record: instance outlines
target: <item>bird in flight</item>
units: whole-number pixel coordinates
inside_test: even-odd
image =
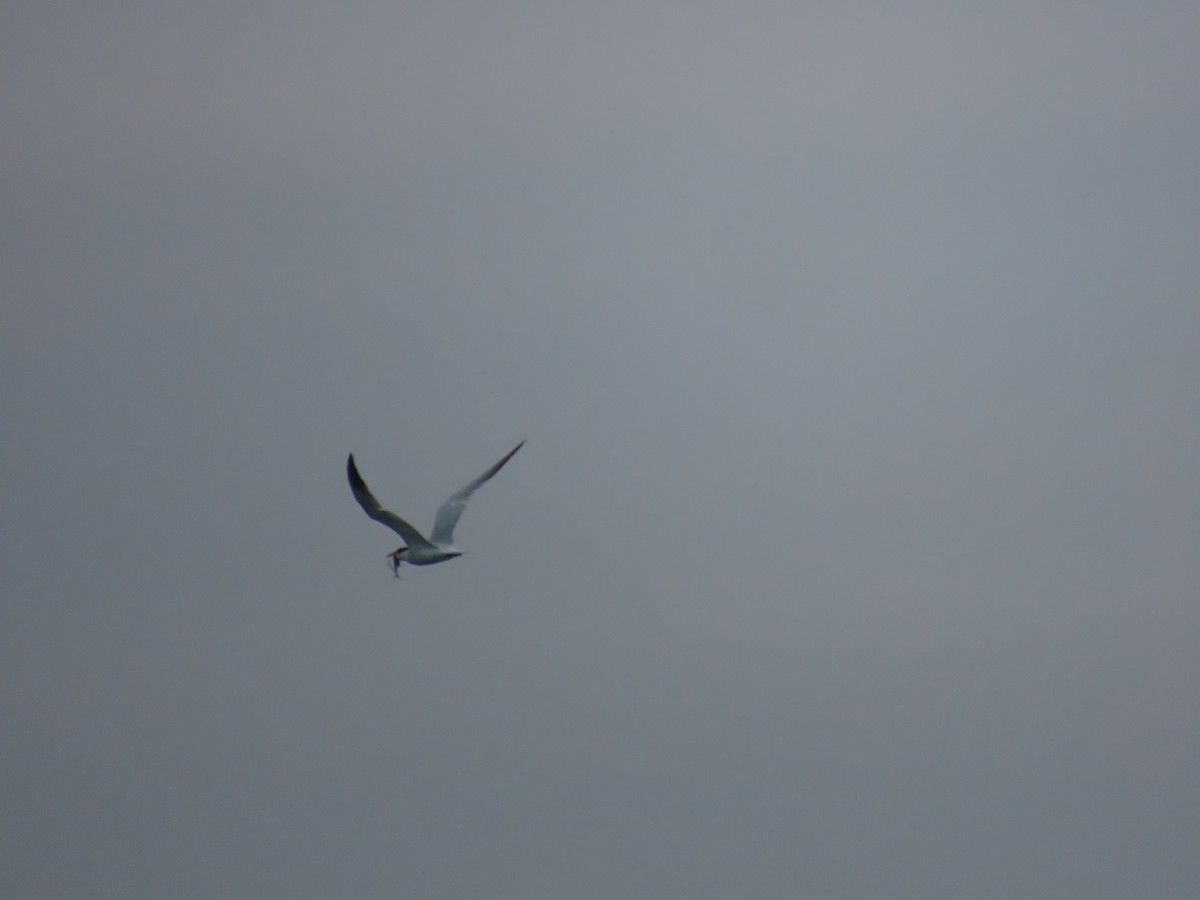
[[[347,458],[347,475],[353,495],[366,514],[371,518],[389,527],[404,539],[405,544],[388,555],[395,577],[399,577],[400,564],[405,561],[412,565],[431,565],[461,556],[463,552],[454,547],[453,532],[470,496],[501,469],[524,444],[523,440],[483,474],[469,482],[449,497],[437,511],[432,531],[427,538],[405,519],[383,507],[373,495],[359,473],[352,453]]]

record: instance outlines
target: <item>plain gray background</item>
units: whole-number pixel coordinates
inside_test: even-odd
[[[0,12],[4,297],[0,649],[0,889],[9,897],[1190,897],[1200,883],[1200,611],[1200,53],[1200,8],[1193,2],[837,3],[17,3]],[[344,481],[349,450],[380,499],[427,527],[438,502],[524,437],[530,442],[474,499],[458,530],[466,557],[392,581],[384,557],[399,541],[359,511]]]

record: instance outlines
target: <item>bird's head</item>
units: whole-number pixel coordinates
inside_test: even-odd
[[[408,550],[407,546],[402,546],[387,555],[393,568],[394,575],[399,578],[399,569],[400,565],[403,560],[403,556]]]

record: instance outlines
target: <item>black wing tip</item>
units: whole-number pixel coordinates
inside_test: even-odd
[[[523,439],[502,458],[496,465],[491,474],[495,474],[501,468],[523,447],[526,442],[527,441]]]
[[[352,452],[347,457],[347,476],[353,490],[365,489],[366,485],[357,469]]]

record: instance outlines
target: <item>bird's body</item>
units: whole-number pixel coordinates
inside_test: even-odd
[[[401,562],[417,565],[431,565],[461,556],[463,552],[454,546],[453,532],[470,496],[483,484],[496,474],[523,445],[523,441],[485,472],[461,488],[442,504],[436,515],[433,529],[428,537],[398,515],[382,507],[370,491],[358,471],[352,453],[347,458],[347,476],[354,497],[369,517],[389,527],[403,538],[406,545],[388,555],[392,562],[394,574],[398,575]]]

